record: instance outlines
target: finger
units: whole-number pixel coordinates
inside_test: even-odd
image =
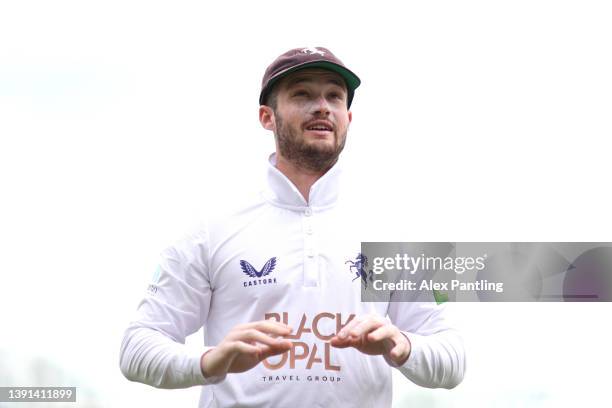
[[[233,341],[230,346],[231,351],[236,354],[256,355],[261,353],[261,346],[254,345],[246,343],[242,341]]]
[[[353,319],[342,328],[336,335],[337,337],[342,338],[348,337],[348,334],[352,329],[363,321],[363,317],[356,317]]]
[[[330,343],[333,347],[340,348],[346,348],[351,346],[351,341],[347,338],[342,339],[336,336],[331,339],[330,338]]]
[[[280,354],[290,349],[294,346],[293,342],[289,340],[280,338],[276,338],[276,343],[272,344],[265,347],[269,347],[271,351],[275,354]]]
[[[259,343],[271,346],[274,346],[280,343],[289,341],[281,338],[271,336],[256,329],[252,328],[236,332],[231,335],[231,340],[236,341],[241,341],[249,343]]]
[[[247,323],[236,326],[238,329],[259,328],[275,328],[273,327],[282,328],[290,328],[287,324],[271,319],[266,320],[261,320]]]
[[[390,349],[389,354],[393,359],[398,358],[409,355],[411,349],[411,345],[409,340],[403,333],[398,330],[396,334],[393,336],[392,340],[394,344]]]
[[[332,342],[332,347],[342,349],[351,347],[351,345],[349,344],[333,344]]]
[[[394,339],[394,335],[396,334],[396,330],[393,326],[389,325],[384,325],[370,332],[367,336],[367,340],[370,342],[377,342],[381,341],[385,339]]]
[[[267,320],[263,321],[259,321],[253,322],[238,326],[235,328],[239,331],[254,329],[264,333],[271,334],[279,336],[285,336],[291,333],[292,328],[283,323],[278,322],[271,320]]]
[[[409,350],[407,344],[401,343],[399,343],[394,346],[389,353],[389,355],[392,359],[400,364],[404,363],[409,354]],[[400,360],[404,360],[405,361],[400,361]]]
[[[363,337],[345,337],[343,338],[336,336],[330,340],[330,344],[336,348],[359,347],[363,346]]]
[[[289,341],[285,341],[287,342],[280,343],[276,346],[264,346],[266,345],[259,346],[263,348],[261,355],[258,357],[262,360],[272,356],[279,355],[284,353],[291,349],[293,345],[293,343]]]
[[[231,353],[235,355],[253,355],[258,357],[262,359],[267,357],[261,357],[266,354],[272,355],[281,354],[291,348],[292,342],[287,342],[290,344],[284,344],[285,342],[279,345],[251,344],[247,342],[241,341],[235,341],[230,344]]]
[[[368,318],[361,322],[350,330],[348,333],[351,337],[360,337],[384,325],[385,323],[375,318]]]

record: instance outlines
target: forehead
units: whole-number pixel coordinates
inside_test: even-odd
[[[344,79],[337,73],[328,70],[315,68],[307,68],[290,74],[283,78],[281,82],[281,87],[288,88],[301,84],[313,84],[317,83],[326,84],[331,84],[336,85],[345,89],[347,88]]]

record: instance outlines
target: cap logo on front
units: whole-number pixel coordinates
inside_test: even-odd
[[[314,55],[312,54],[318,54],[322,56],[326,55],[325,54],[325,52],[318,49],[319,48],[313,47],[308,47],[301,50],[302,53]]]

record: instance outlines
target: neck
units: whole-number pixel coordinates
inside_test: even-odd
[[[306,201],[309,202],[309,193],[312,185],[327,172],[325,171],[315,171],[303,168],[287,160],[278,153],[276,155],[276,168],[288,178],[297,188]]]

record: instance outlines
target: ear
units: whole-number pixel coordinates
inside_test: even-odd
[[[352,111],[348,111],[348,116],[349,124],[351,123],[352,119]]]
[[[261,105],[259,109],[259,119],[261,124],[263,128],[267,130],[274,131],[276,127],[275,120],[274,112],[271,107],[265,105]]]

